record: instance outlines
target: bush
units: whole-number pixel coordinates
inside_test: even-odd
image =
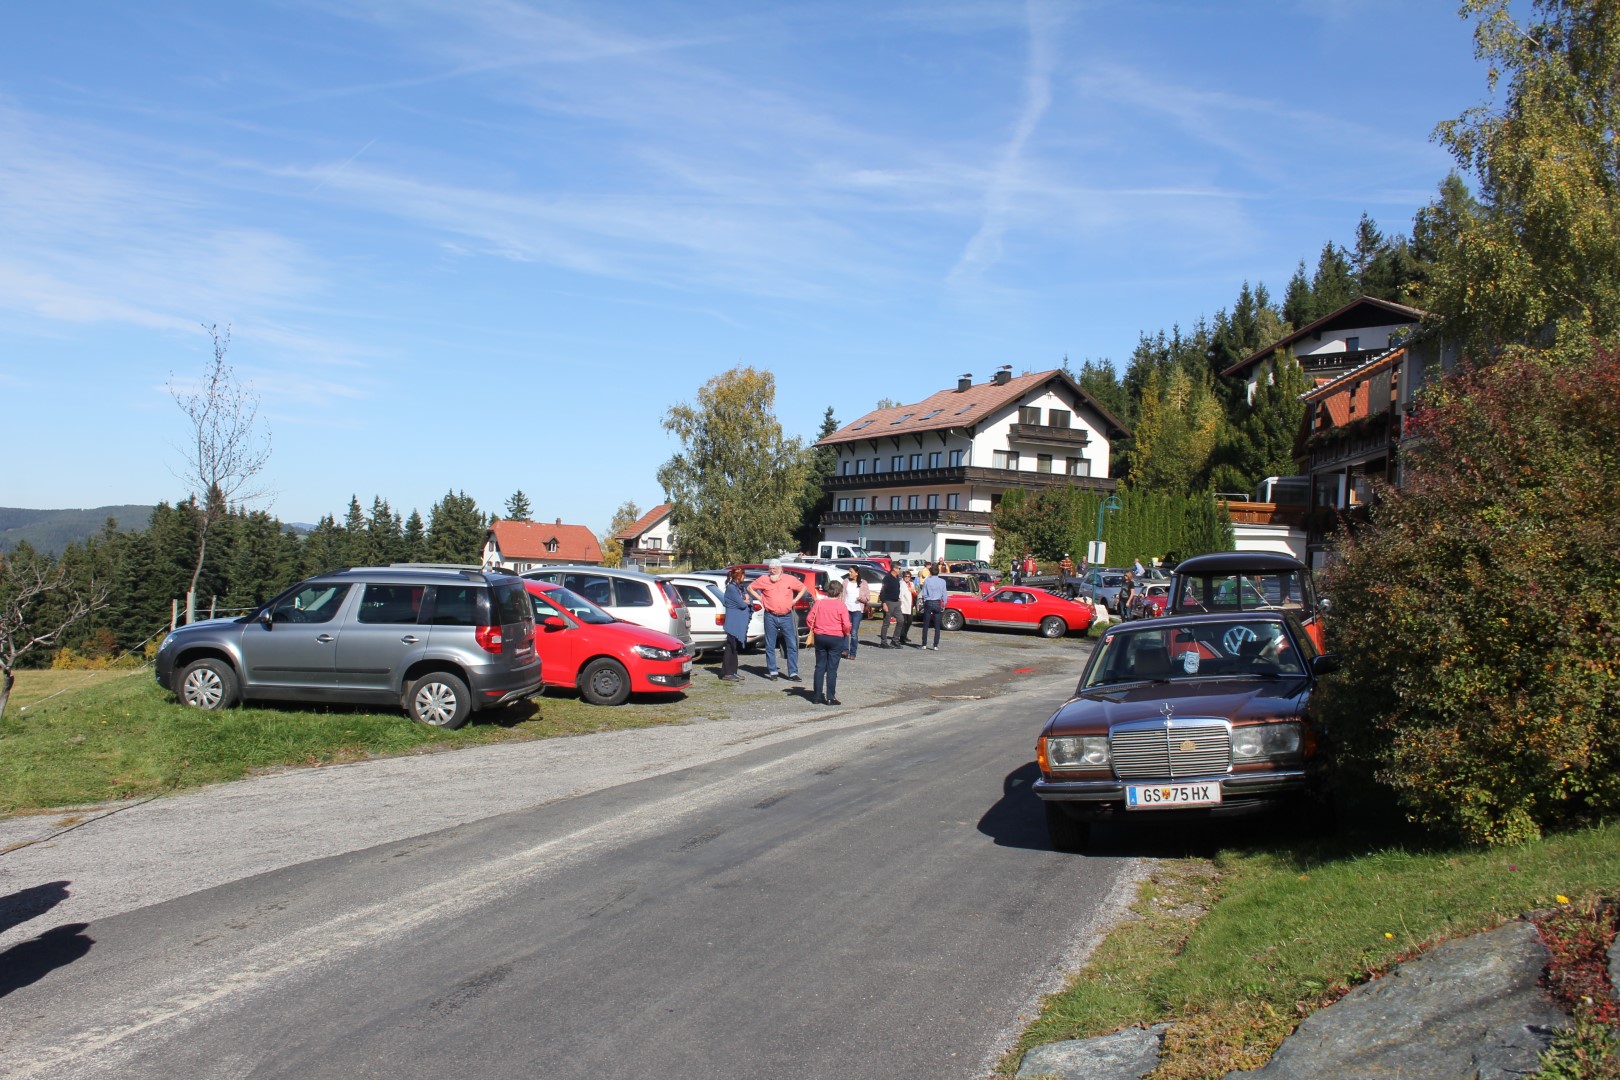
[[[1613,351],[1571,360],[1523,349],[1482,368],[1461,371],[1434,388],[1414,420],[1419,447],[1406,458],[1406,482],[1401,492],[1384,492],[1364,531],[1341,540],[1341,558],[1324,580],[1334,606],[1327,627],[1345,666],[1324,687],[1320,700],[1348,773],[1369,772],[1389,787],[1411,819],[1468,843],[1504,844],[1534,838],[1545,829],[1620,810],[1620,474],[1620,360]]]

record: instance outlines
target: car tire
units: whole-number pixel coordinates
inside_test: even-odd
[[[180,703],[207,711],[216,711],[228,708],[236,703],[239,693],[239,680],[230,665],[223,660],[204,658],[188,664],[181,672],[176,691]]]
[[[630,684],[628,673],[622,664],[615,660],[607,658],[598,658],[590,663],[582,670],[579,680],[580,694],[591,704],[606,706],[615,706],[623,704],[629,698]]]
[[[1090,824],[1076,820],[1063,806],[1052,803],[1044,803],[1047,830],[1052,849],[1066,853],[1082,853],[1088,845],[1090,836]]]
[[[948,609],[943,613],[941,622],[944,630],[949,631],[957,631],[962,630],[965,624],[965,618],[961,612],[953,609]]]
[[[448,672],[434,671],[417,678],[408,685],[403,702],[405,712],[413,719],[427,725],[449,730],[458,728],[464,724],[472,711],[472,699],[468,687],[461,678]]]
[[[1051,639],[1062,638],[1068,633],[1068,627],[1064,620],[1057,616],[1046,616],[1040,622],[1038,632],[1042,637]]]

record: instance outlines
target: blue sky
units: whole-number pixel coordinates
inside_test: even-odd
[[[1139,336],[1227,308],[1245,279],[1281,292],[1300,257],[1312,264],[1325,240],[1349,244],[1361,212],[1402,233],[1452,164],[1430,132],[1487,95],[1469,26],[1445,0],[1001,2],[578,3],[460,0],[321,0],[243,3],[78,1],[7,4],[0,14],[0,391],[12,462],[0,484],[0,505],[51,508],[178,500],[184,420],[169,391],[199,376],[211,353],[204,324],[232,327],[229,360],[257,393],[273,444],[262,505],[284,520],[309,522],[380,495],[405,514],[462,489],[491,511],[522,488],[538,516],[603,528],[621,502],[658,503],[657,467],[677,449],[659,421],[715,374],[744,363],[776,373],[778,416],[789,433],[813,438],[828,405],[846,423],[887,397],[908,402],[1006,363],[1023,372],[1105,357],[1122,365]]]

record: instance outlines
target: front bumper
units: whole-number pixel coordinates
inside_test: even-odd
[[[1034,792],[1042,801],[1066,804],[1066,809],[1077,819],[1095,820],[1127,815],[1138,818],[1170,813],[1215,817],[1234,816],[1260,812],[1313,794],[1318,785],[1314,774],[1304,769],[1287,769],[1253,773],[1226,773],[1208,776],[1192,776],[1159,781],[1165,784],[1216,782],[1221,784],[1223,802],[1217,805],[1128,811],[1125,806],[1125,781],[1114,779],[1084,780],[1057,780],[1037,779],[1033,785]],[[1152,778],[1132,779],[1130,783],[1149,784],[1156,782]]]

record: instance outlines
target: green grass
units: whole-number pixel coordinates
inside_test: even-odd
[[[1137,1023],[1174,1022],[1155,1080],[1192,1080],[1260,1066],[1302,1016],[1431,944],[1498,925],[1526,911],[1553,906],[1561,895],[1578,901],[1620,892],[1620,823],[1557,834],[1536,843],[1486,850],[1441,850],[1351,838],[1328,844],[1299,843],[1256,850],[1227,850],[1212,858],[1163,861],[1143,887],[1130,917],[1109,935],[1067,989],[1052,996],[1000,1068],[1010,1075],[1025,1049],[1042,1043],[1102,1034]]]
[[[595,707],[569,696],[546,696],[502,710],[479,712],[461,730],[444,731],[413,722],[398,711],[373,711],[365,708],[250,705],[210,714],[181,706],[156,684],[149,672],[21,671],[0,727],[0,814],[137,797],[238,778],[263,769],[353,761],[372,757],[682,722],[696,715],[691,703],[647,702],[612,708]]]

